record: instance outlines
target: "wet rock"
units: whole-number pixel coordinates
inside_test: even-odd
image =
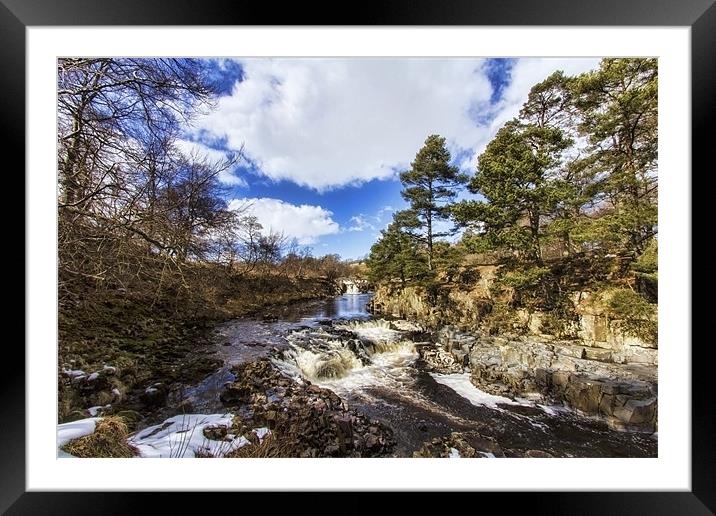
[[[533,458],[554,458],[554,455],[551,454],[542,450],[529,450],[524,453],[524,457]]]
[[[161,383],[155,383],[146,388],[140,396],[140,400],[148,407],[155,407],[162,406],[166,401],[168,394],[166,386]]]
[[[463,372],[463,362],[458,360],[454,355],[437,346],[430,344],[415,346],[418,352],[421,360],[427,370],[443,374],[459,373]]]
[[[413,332],[420,333],[425,331],[423,327],[417,323],[411,321],[403,320],[397,319],[399,320],[394,320],[389,323],[389,329],[405,332]]]
[[[504,457],[504,453],[499,445],[494,439],[482,435],[474,431],[468,432],[454,432],[446,437],[437,437],[428,442],[424,443],[420,450],[414,452],[413,457],[420,458],[447,458],[451,457],[472,458],[497,457]]]
[[[656,429],[656,367],[646,364],[621,365],[610,361],[611,350],[576,345],[568,342],[543,342],[530,339],[513,339],[482,337],[472,346],[468,357],[472,384],[489,393],[509,397],[541,395],[548,400],[565,405],[586,415],[603,417],[611,427],[629,431],[652,432]]]
[[[299,383],[285,376],[267,359],[238,365],[233,369],[236,378],[221,395],[221,400],[241,416],[242,424],[248,427],[267,426],[290,451],[290,457],[374,457],[390,455],[394,442],[391,430],[377,421],[370,420],[360,413],[347,409],[338,395],[331,391],[309,382]]]

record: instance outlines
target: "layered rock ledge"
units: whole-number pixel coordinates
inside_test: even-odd
[[[657,408],[658,402],[657,369],[654,364],[614,362],[612,355],[602,349],[575,342],[545,341],[532,337],[498,337],[460,332],[449,326],[438,332],[436,342],[417,346],[421,358],[429,369],[444,373],[470,371],[472,383],[481,390],[492,394],[511,397],[539,397],[548,402],[564,405],[585,415],[603,418],[610,427],[617,430],[653,433],[657,431]]]

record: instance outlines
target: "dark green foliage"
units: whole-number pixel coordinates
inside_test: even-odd
[[[372,247],[367,262],[369,270],[369,278],[373,283],[399,281],[401,287],[405,286],[407,281],[414,281],[424,278],[428,271],[426,258],[419,246],[417,241],[408,234],[402,231],[398,222],[394,222],[381,232],[381,237]]]
[[[464,201],[454,208],[453,213],[456,220],[466,225],[479,224],[485,237],[495,246],[502,246],[533,262],[541,262],[540,240],[544,237],[544,218],[553,212],[559,202],[564,186],[561,182],[549,180],[549,172],[560,163],[559,154],[571,143],[558,128],[543,128],[513,120],[500,129],[478,160],[478,171],[469,184],[469,190],[484,197],[486,201]]]
[[[400,173],[400,179],[404,186],[402,196],[411,206],[405,221],[405,227],[427,246],[427,263],[430,270],[434,268],[432,261],[434,253],[433,246],[434,240],[452,233],[435,231],[434,222],[449,218],[449,203],[454,199],[460,186],[467,182],[467,176],[459,172],[457,167],[450,165],[450,154],[446,147],[445,138],[431,134],[426,140],[424,145],[418,152],[409,170]]]
[[[640,294],[644,296],[648,301],[656,303],[658,299],[658,257],[657,240],[654,239],[637,259],[631,263],[631,267],[634,272],[636,280],[636,288]]]
[[[608,307],[611,317],[620,321],[620,327],[624,332],[648,342],[657,342],[658,326],[656,318],[657,313],[657,309],[656,305],[650,303],[637,293],[629,289],[619,289],[612,292],[608,302]]]
[[[526,332],[526,328],[518,321],[516,313],[508,303],[502,302],[497,302],[492,304],[489,311],[483,319],[483,324],[490,335],[509,334],[521,334]]]
[[[409,209],[396,214],[395,224],[416,243],[418,253],[425,248],[427,272],[405,281],[426,287],[433,299],[440,299],[447,287],[468,290],[476,283],[465,263],[499,264],[499,272],[491,294],[496,303],[488,322],[489,328],[513,329],[520,325],[507,313],[518,308],[545,313],[544,330],[564,338],[572,334],[577,317],[571,293],[629,287],[636,298],[618,294],[613,308],[626,332],[655,339],[656,323],[646,315],[654,308],[658,291],[657,226],[658,70],[655,58],[604,59],[597,70],[571,77],[557,71],[532,88],[518,116],[501,127],[478,158],[477,170],[466,186],[477,197],[455,203],[455,187],[465,180],[450,164],[443,138],[430,136],[409,170],[400,175]],[[434,240],[433,221],[448,216],[465,232],[457,245]]]
[[[657,194],[658,106],[657,59],[603,59],[599,70],[578,76],[573,82],[574,104],[579,115],[578,130],[589,140],[588,155],[585,159],[585,166],[593,180],[592,198],[593,212],[602,216],[591,218],[583,229],[587,235],[591,232],[597,241],[608,235],[612,236],[609,242],[612,246],[638,254],[644,250],[656,233],[657,219]]]

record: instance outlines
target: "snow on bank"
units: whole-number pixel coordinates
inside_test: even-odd
[[[86,411],[93,417],[99,416],[101,412],[110,408],[111,408],[111,404],[106,404],[108,405],[101,406],[97,406],[89,407]]]
[[[484,406],[498,410],[502,410],[497,404],[517,405],[537,407],[550,416],[556,417],[572,412],[569,408],[562,406],[540,404],[531,399],[521,398],[511,399],[506,397],[490,394],[483,391],[472,384],[469,373],[440,374],[434,373],[429,373],[436,381],[453,389],[456,393],[470,401],[473,405]],[[544,424],[530,420],[533,425],[547,428]]]
[[[444,374],[430,373],[433,378],[439,383],[448,386],[458,394],[470,401],[473,405],[484,406],[495,409],[500,410],[498,404],[520,405],[524,404],[506,397],[489,394],[475,387],[470,381],[470,373],[462,373]]]
[[[57,458],[72,458],[74,456],[60,449],[63,446],[75,439],[94,433],[96,426],[96,422],[102,418],[93,417],[67,423],[59,424],[57,427]]]
[[[232,423],[232,414],[188,414],[175,416],[166,420],[162,423],[144,429],[129,438],[128,443],[136,447],[140,457],[151,458],[193,458],[199,453],[215,457],[223,456],[250,443],[247,438],[227,433],[223,440],[208,439],[204,434],[205,429],[222,427],[229,429]],[[57,425],[57,436],[58,458],[73,458],[74,456],[59,449],[73,440],[95,433],[97,423],[101,418],[94,417]],[[269,428],[261,428],[253,429],[260,441],[271,433]]]
[[[215,457],[223,456],[250,443],[245,437],[227,434],[223,440],[208,439],[204,434],[204,429],[223,427],[229,429],[232,423],[232,414],[187,414],[175,416],[166,420],[161,424],[146,428],[129,438],[129,443],[137,448],[140,456],[150,458],[191,458],[196,456],[198,452]],[[268,429],[262,428],[255,430],[261,440],[268,432]]]

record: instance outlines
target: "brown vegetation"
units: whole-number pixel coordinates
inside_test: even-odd
[[[182,126],[196,114],[212,108],[216,93],[205,61],[192,59],[98,58],[64,58],[58,60],[58,279],[60,367],[95,371],[108,363],[120,369],[101,392],[85,392],[60,378],[60,420],[98,400],[104,405],[113,387],[123,394],[154,381],[173,382],[179,372],[186,376],[206,374],[212,363],[188,364],[183,360],[188,351],[205,342],[208,328],[214,321],[257,313],[267,306],[332,295],[334,280],[349,271],[336,255],[318,257],[278,233],[266,232],[248,212],[249,206],[228,206],[220,174],[230,174],[241,157],[241,151],[217,161],[181,147]]]
[[[130,458],[136,456],[136,449],[127,442],[128,430],[126,425],[122,418],[116,417],[106,417],[97,421],[94,433],[71,441],[61,448],[66,452],[76,457],[83,458],[106,458],[110,457],[121,458]]]

